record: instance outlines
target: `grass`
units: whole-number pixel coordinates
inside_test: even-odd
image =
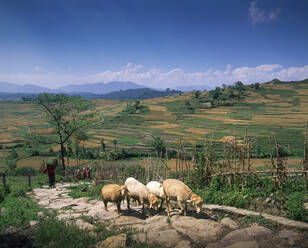
[[[32,200],[26,193],[32,189],[28,185],[27,177],[22,176],[20,177],[7,177],[7,193],[4,195],[4,199],[0,203],[0,208],[3,208],[3,212],[1,212],[0,225],[0,231],[10,226],[14,226],[20,228],[28,226],[30,220],[38,220],[37,212],[44,210],[37,206]],[[32,183],[32,187],[38,187],[44,184],[47,184],[47,178],[40,176],[34,176]]]
[[[81,185],[70,187],[68,188],[72,191],[70,193],[69,191],[69,196],[73,197],[71,198],[89,197],[89,200],[97,199],[101,199],[101,190],[103,186],[103,184],[94,185],[82,184]]]

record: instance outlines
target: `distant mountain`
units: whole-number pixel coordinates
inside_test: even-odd
[[[123,82],[111,81],[113,82],[105,83],[100,82],[91,84],[72,85],[68,85],[57,89],[57,92],[68,93],[74,93],[85,92],[97,94],[105,94],[116,91],[122,90],[135,89],[144,88],[144,86],[130,82]]]
[[[173,87],[173,89],[187,92],[188,91],[200,90],[201,91],[208,90],[212,90],[213,88],[213,87],[206,85],[188,85],[186,86],[177,86]]]
[[[104,94],[116,91],[123,90],[132,89],[145,88],[144,86],[130,82],[121,82],[111,81],[113,82],[104,83],[100,82],[91,84],[69,85],[55,89],[51,89],[34,85],[29,84],[19,85],[11,83],[0,82],[0,92],[7,93],[14,93],[33,94],[37,94],[42,92],[55,93],[74,93],[85,92],[97,94]]]
[[[279,84],[297,84],[304,83],[308,83],[308,77],[307,79],[296,81],[281,81],[278,79],[274,79],[268,82],[264,82],[264,84],[276,84],[274,85]]]
[[[178,94],[180,93],[180,91],[172,90],[164,91],[160,91],[147,88],[141,88],[139,89],[131,89],[112,92],[105,94],[96,94],[88,92],[83,92],[67,93],[65,94],[72,95],[78,95],[84,98],[89,99],[118,99],[122,100],[136,99],[136,100],[156,98],[157,97],[163,97]],[[30,101],[34,99],[39,94],[20,93],[0,92],[0,100],[19,100]]]
[[[149,88],[141,88],[139,89],[130,89],[122,91],[118,91],[112,92],[107,94],[99,95],[99,98],[108,99],[149,99],[158,97],[162,97],[174,95],[180,93],[180,91],[173,90],[163,91],[154,90]]]
[[[1,82],[0,83],[0,92],[9,93],[16,93],[33,94],[37,94],[41,92],[48,92],[52,93],[53,91],[53,90],[46,88],[34,85],[29,84],[19,85],[11,83]]]

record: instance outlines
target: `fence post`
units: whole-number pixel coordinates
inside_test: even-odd
[[[28,178],[28,185],[31,189],[31,176],[32,172],[29,168],[28,173],[29,171]]]
[[[6,176],[4,171],[3,170],[2,176],[3,188],[6,188]]]

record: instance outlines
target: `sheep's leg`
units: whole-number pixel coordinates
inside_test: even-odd
[[[166,204],[168,217],[170,217],[170,200],[167,196],[166,198]]]
[[[184,214],[186,217],[187,211],[187,202],[185,202],[185,207]]]
[[[159,209],[160,212],[162,210],[163,202],[164,204],[164,199],[162,199]]]
[[[108,211],[107,207],[108,201],[103,200],[105,208],[105,211]]]
[[[144,201],[140,201],[142,205],[142,214],[146,213],[145,212],[145,205]]]
[[[120,214],[121,209],[120,208],[121,202],[120,202],[118,203],[117,204],[117,213]]]
[[[128,194],[127,197],[127,207],[130,212],[130,205],[129,207],[130,202],[130,198],[131,198]]]
[[[180,214],[182,214],[184,209],[181,203],[181,201],[177,200],[178,203],[180,208]],[[184,214],[186,217],[186,213],[184,210]]]

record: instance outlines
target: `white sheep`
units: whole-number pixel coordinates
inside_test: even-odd
[[[184,209],[184,214],[186,217],[187,209],[187,203],[192,203],[196,208],[197,213],[200,213],[202,206],[203,201],[201,197],[193,193],[189,187],[182,182],[178,180],[174,179],[168,179],[163,181],[162,185],[164,193],[166,197],[167,211],[169,218],[170,216],[170,200],[175,200],[178,202],[180,209],[180,215]],[[185,209],[183,208],[182,203],[186,204],[185,205]]]
[[[127,196],[127,207],[130,211],[130,205],[129,207],[130,200],[131,198],[139,202],[142,206],[142,211],[144,214],[145,203],[149,203],[151,208],[153,207],[157,211],[158,199],[144,184],[131,177],[125,181],[125,185],[126,185],[129,192]]]
[[[160,199],[161,199],[161,204],[159,208],[160,209],[161,209],[163,204],[165,200],[166,199],[165,194],[163,190],[162,184],[160,182],[154,181],[150,181],[152,182],[148,182],[146,186],[148,187],[150,191]]]
[[[102,199],[104,203],[105,207],[105,210],[108,211],[107,206],[108,202],[112,202],[116,204],[117,208],[117,213],[119,214],[121,210],[121,208],[120,210],[121,201],[125,199],[125,196],[129,194],[126,185],[120,185],[122,186],[115,184],[109,184],[104,186],[103,186],[101,192],[102,190]]]

